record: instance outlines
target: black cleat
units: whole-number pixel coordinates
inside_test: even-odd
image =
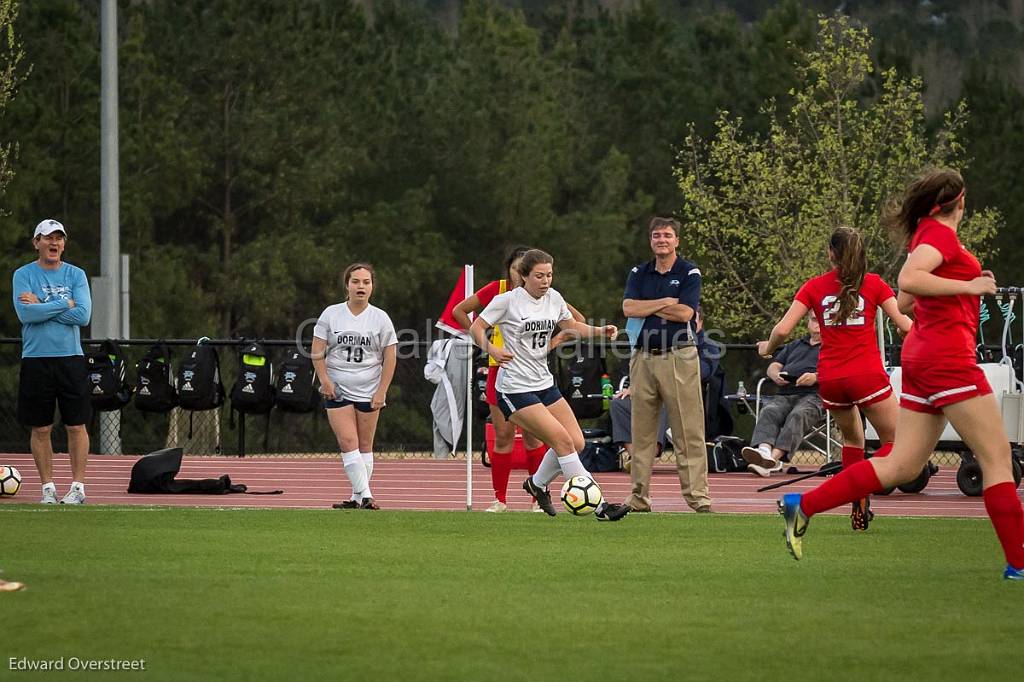
[[[363,498],[362,502],[359,506],[360,509],[369,510],[379,510],[380,508],[374,500],[373,498],[367,497]]]
[[[331,508],[338,509],[358,509],[360,505],[358,501],[349,499],[342,502],[333,504]]]
[[[556,512],[551,500],[550,492],[534,484],[531,476],[524,481],[522,486],[524,490],[534,498],[541,509],[547,514],[551,516],[555,516]]]
[[[870,498],[866,497],[856,501],[852,504],[851,517],[850,515],[852,529],[856,531],[864,531],[868,529],[870,522],[874,519],[874,514],[870,509]]]
[[[625,517],[630,512],[630,506],[623,504],[618,504],[604,503],[595,510],[595,517],[600,521],[618,521]]]

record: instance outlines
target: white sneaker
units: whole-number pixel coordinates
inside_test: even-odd
[[[78,505],[82,505],[86,504],[86,497],[83,491],[79,489],[73,488],[62,498],[60,504]]]
[[[56,488],[42,488],[42,497],[39,504],[48,504],[57,505]]]
[[[507,511],[507,505],[497,500],[496,500],[484,511],[492,513],[499,513]]]
[[[741,451],[742,458],[750,464],[759,465],[760,467],[769,468],[775,465],[776,461],[771,456],[771,448],[765,444],[762,444],[757,447],[745,446]]]
[[[536,513],[544,513],[544,511],[535,500],[531,503],[531,507],[530,511]]]
[[[748,464],[748,470],[764,478],[768,478],[774,473],[781,472],[783,468],[783,464],[781,460],[774,463],[774,466],[767,467],[752,463]]]

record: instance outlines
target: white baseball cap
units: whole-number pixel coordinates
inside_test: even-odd
[[[67,237],[67,231],[61,223],[53,219],[45,219],[36,226],[33,237],[34,239],[40,236],[45,236],[58,231],[63,233]]]

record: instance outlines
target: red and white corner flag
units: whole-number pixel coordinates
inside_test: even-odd
[[[473,294],[473,266],[467,264],[463,270],[450,296],[442,314],[436,323],[436,327],[455,335],[468,338],[468,331],[462,328],[458,321],[454,318],[453,313],[455,306]]]

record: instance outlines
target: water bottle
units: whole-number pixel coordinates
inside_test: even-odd
[[[601,390],[603,401],[603,409],[608,410],[610,406],[610,403],[614,393],[612,384],[608,375],[604,373],[601,377]]]
[[[743,381],[739,381],[737,387],[737,396],[741,398],[745,398],[748,394]]]

